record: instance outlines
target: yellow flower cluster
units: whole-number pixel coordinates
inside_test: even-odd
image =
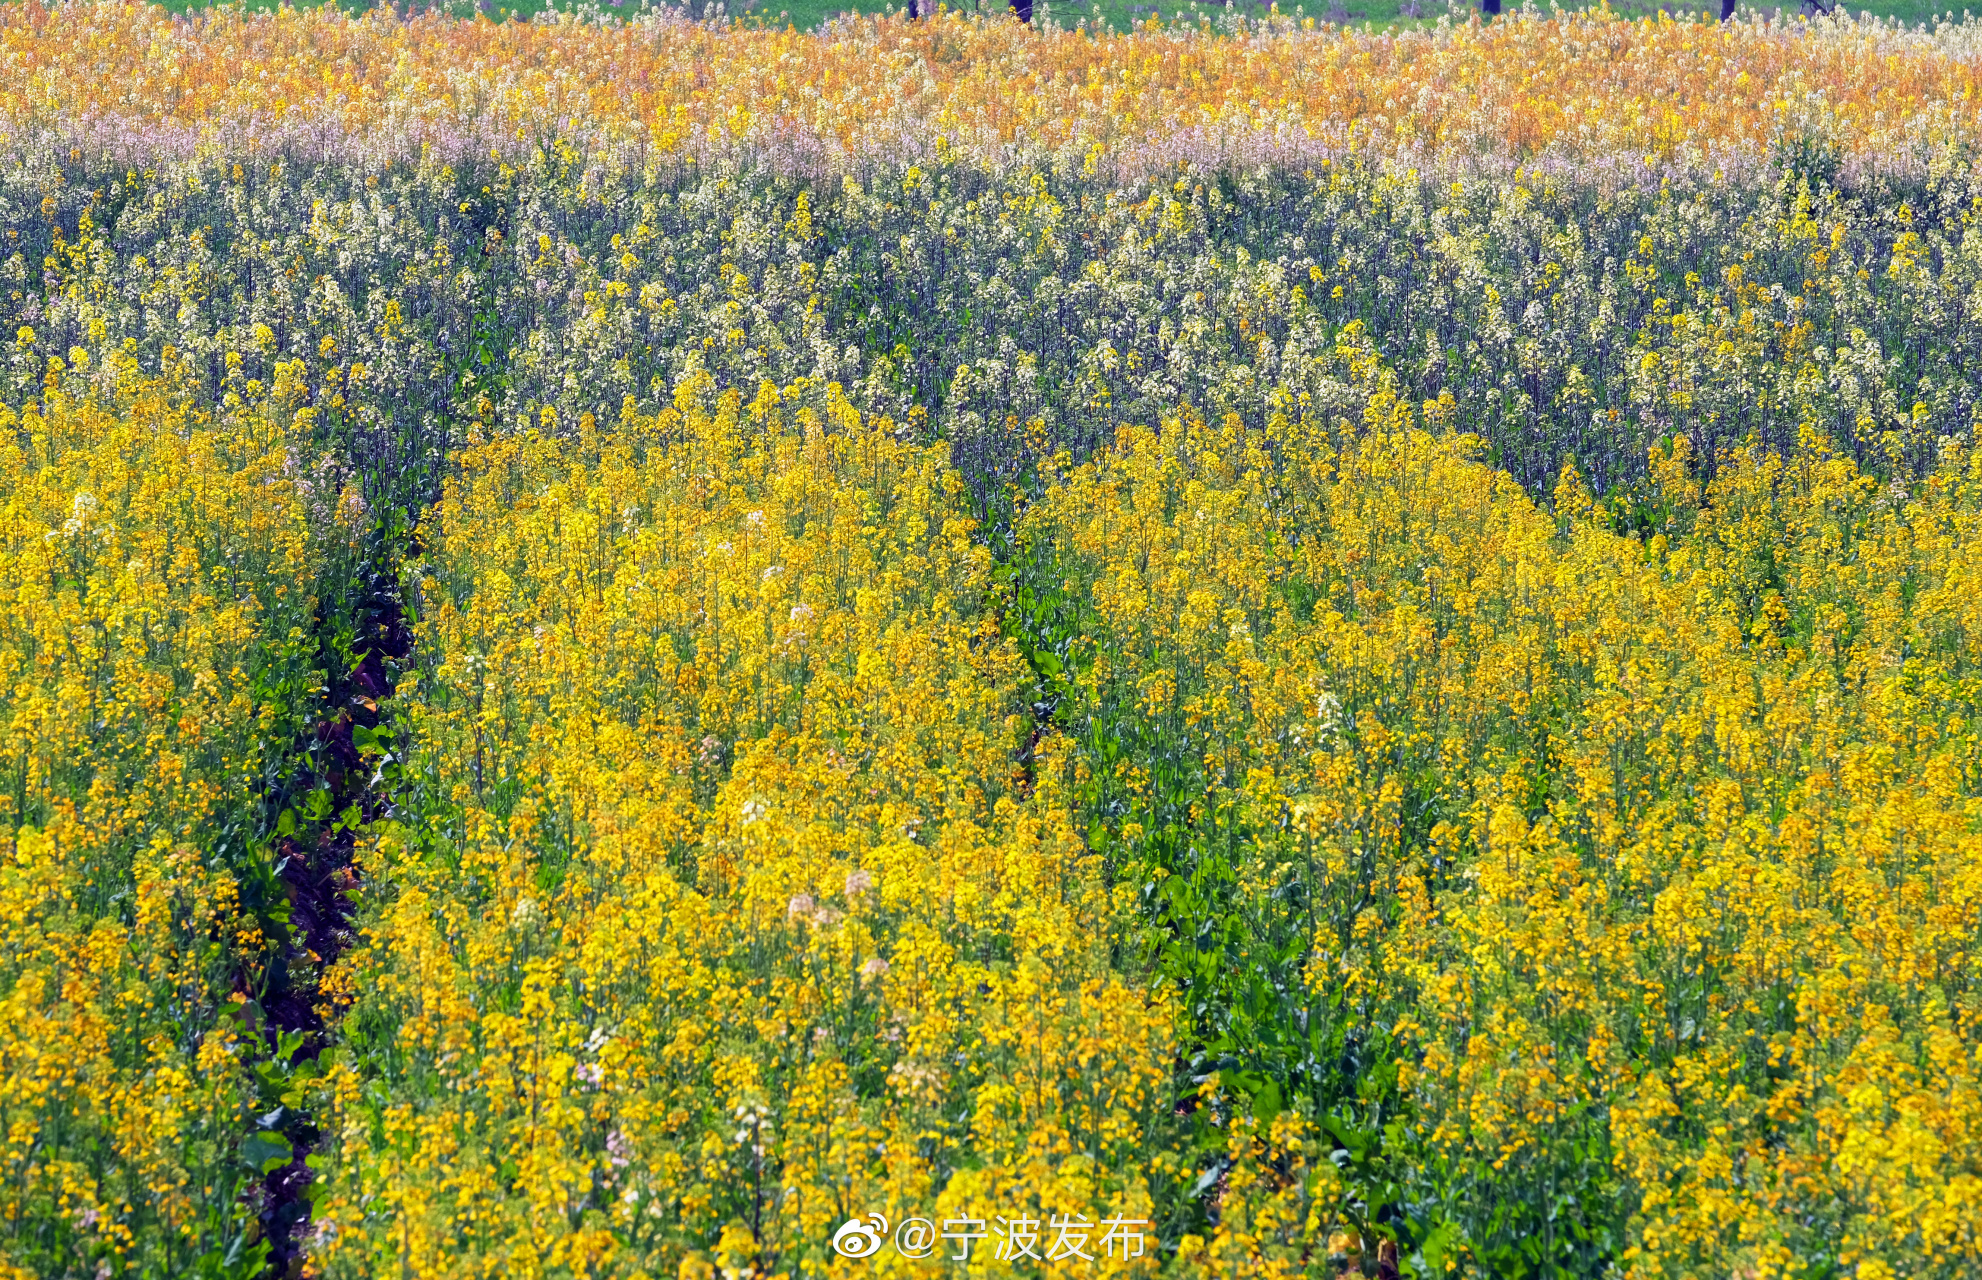
[[[1338,355],[1369,398],[1361,423],[1284,406],[1261,425],[1181,419],[1121,432],[1115,449],[1050,487],[1021,528],[1061,551],[1055,570],[1093,608],[1068,707],[1154,722],[1202,758],[1187,858],[1147,827],[1163,788],[1144,754],[1074,753],[1075,786],[1129,814],[1110,831],[1119,864],[1204,882],[1217,842],[1233,834],[1230,907],[1261,935],[1304,903],[1299,965],[1316,1010],[1392,1060],[1367,1067],[1362,1099],[1398,1106],[1387,1142],[1448,1200],[1416,1209],[1420,1241],[1452,1213],[1474,1267],[1510,1275],[1529,1232],[1549,1258],[1573,1258],[1621,1202],[1628,1238],[1611,1242],[1625,1275],[1972,1274],[1982,1263],[1982,1008],[1976,985],[1982,906],[1982,850],[1974,833],[1978,628],[1973,581],[1982,523],[1982,458],[1951,444],[1925,483],[1879,485],[1811,434],[1792,456],[1736,451],[1703,492],[1682,444],[1653,457],[1662,509],[1650,539],[1613,533],[1569,470],[1549,512],[1477,458],[1469,440],[1426,432],[1440,405],[1409,406],[1352,331]]]
[[[260,1164],[248,1141],[259,1094],[248,1060],[259,1048],[252,996],[286,909],[262,848],[258,795],[289,746],[290,708],[311,683],[314,546],[286,438],[261,420],[219,424],[117,362],[96,370],[81,358],[49,372],[43,396],[23,415],[0,407],[0,742],[0,1183],[7,1274],[191,1274],[202,1257],[253,1256],[257,1225],[248,1187]],[[108,408],[73,397],[100,377],[112,387]]]
[[[1611,532],[1570,470],[1549,512],[1434,425],[1450,406],[1411,407],[1353,329],[1333,357],[1366,406],[1356,422],[1288,400],[1261,426],[1183,418],[1123,432],[1089,465],[1059,459],[1018,528],[1089,611],[1054,680],[1061,707],[1028,745],[1019,659],[980,604],[992,585],[953,471],[827,390],[825,416],[767,384],[752,403],[693,380],[661,416],[471,446],[415,576],[425,670],[403,693],[405,813],[366,853],[368,878],[390,894],[336,979],[347,1042],[323,1086],[339,1141],[316,1244],[328,1271],[758,1274],[823,1267],[831,1228],[858,1213],[961,1215],[990,1205],[1167,1220],[1181,1272],[1295,1274],[1322,1258],[1379,1266],[1399,1218],[1367,1211],[1380,1193],[1405,1213],[1417,1265],[1505,1273],[1526,1230],[1555,1258],[1610,1251],[1630,1275],[1801,1274],[1812,1265],[1956,1276],[1975,1266],[1981,1014],[1972,989],[1982,878],[1962,792],[1975,752],[1968,577],[1982,476],[1957,449],[1917,488],[1879,486],[1811,435],[1792,458],[1735,453],[1703,491],[1680,444],[1655,456],[1660,526],[1648,541]],[[1341,1111],[1322,1116],[1256,1080],[1244,1029],[1229,1021],[1201,1089],[1173,1112],[1164,1060],[1206,1029],[1199,999],[1226,978],[1176,963],[1181,949],[1251,975],[1290,979],[1309,1035],[1365,1061]],[[1221,933],[1176,939],[1135,911],[1143,877],[1179,905],[1217,881],[1239,933],[1260,940],[1291,919],[1299,937],[1285,956]],[[1124,716],[1195,756],[1197,791],[1168,819],[1194,846],[1163,845],[1155,754],[1105,749]],[[1217,1183],[1209,1222],[1164,1216],[1209,1154]],[[1191,978],[1182,992],[1147,989],[1139,956]],[[1357,1106],[1396,1108],[1372,1144]],[[1624,1239],[1601,1238],[1617,1202],[1627,1207]]]
[[[1112,965],[1113,911],[1100,873],[1050,784],[1035,788],[1013,763],[1026,723],[1014,713],[1025,669],[983,604],[990,565],[943,452],[900,442],[890,421],[864,420],[829,386],[823,416],[767,384],[748,404],[701,378],[682,384],[670,409],[555,440],[533,432],[470,447],[427,526],[428,552],[412,571],[421,669],[400,683],[404,820],[386,827],[361,858],[382,906],[335,976],[346,1043],[324,1081],[338,1148],[315,1229],[327,1275],[772,1274],[825,1267],[832,1231],[850,1216],[1149,1215],[1152,1183],[1181,1172],[1150,1140],[1166,1107],[1173,999]]]

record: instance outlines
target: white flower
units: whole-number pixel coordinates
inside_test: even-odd
[[[767,811],[767,806],[760,800],[752,799],[744,802],[740,811],[741,823],[746,826],[750,825],[762,819]]]
[[[889,962],[879,956],[868,959],[861,967],[860,972],[864,978],[877,978],[887,973],[890,968]]]
[[[98,504],[93,494],[85,490],[77,493],[72,501],[72,516],[64,523],[61,533],[66,536],[75,536],[83,530],[89,517],[96,509]]]
[[[873,876],[865,869],[856,869],[847,875],[845,883],[845,891],[848,897],[856,897],[873,888],[875,882]]]

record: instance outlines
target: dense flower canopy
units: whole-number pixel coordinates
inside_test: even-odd
[[[817,35],[773,26],[692,22],[678,16],[492,24],[431,16],[401,21],[388,7],[351,20],[331,8],[174,16],[154,6],[104,3],[46,8],[31,2],[0,15],[0,129],[17,147],[64,139],[133,159],[194,148],[202,139],[321,161],[382,162],[434,150],[449,159],[581,139],[592,156],[639,164],[748,146],[759,164],[815,172],[926,162],[951,149],[978,163],[997,163],[1013,145],[1138,167],[1177,161],[1283,161],[1359,149],[1429,162],[1459,154],[1620,167],[1742,164],[1786,137],[1818,136],[1867,167],[1910,170],[1977,137],[1978,30],[1965,22],[1921,30],[1867,23],[1619,21],[1597,11],[1379,33],[1348,32],[1289,18],[1146,26],[1126,34],[1069,28],[1042,33],[998,17],[848,19]]]
[[[513,22],[90,4],[0,7],[0,913],[0,1264],[10,1276],[803,1276],[996,1272],[1016,1262],[1097,1275],[1970,1276],[1982,1268],[1982,738],[1982,451],[1980,26],[1521,15],[1368,35],[1292,19],[1034,29],[1000,14],[843,19],[815,34],[654,14]]]

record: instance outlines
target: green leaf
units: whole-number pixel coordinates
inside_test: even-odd
[[[289,1163],[293,1156],[293,1146],[288,1136],[272,1131],[261,1131],[250,1136],[244,1143],[242,1149],[243,1158],[252,1167],[263,1173],[269,1173]]]

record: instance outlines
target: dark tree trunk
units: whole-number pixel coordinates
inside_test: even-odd
[[[1032,22],[1032,0],[1011,0],[1011,8],[1021,21],[1028,23]]]
[[[1725,22],[1729,20],[1733,16],[1735,5],[1735,0],[1722,0],[1720,15],[1720,21]]]
[[[1486,16],[1498,16],[1501,12],[1501,5],[1500,0],[1481,0],[1481,13]]]

